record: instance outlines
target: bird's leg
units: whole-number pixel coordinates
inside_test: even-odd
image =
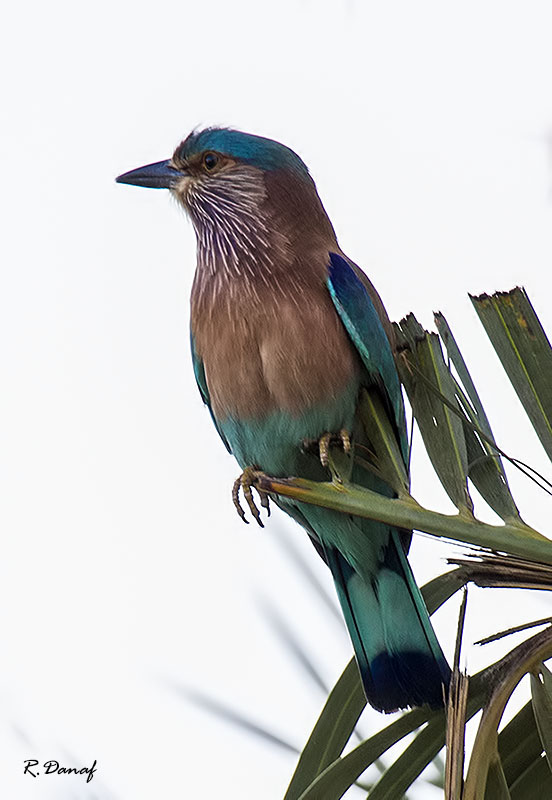
[[[256,467],[247,467],[233,484],[232,495],[233,502],[238,514],[243,521],[248,524],[245,513],[241,505],[239,495],[241,489],[250,511],[260,527],[264,527],[260,514],[253,497],[252,488],[258,477],[265,474]],[[269,497],[267,493],[257,488],[261,505],[270,514]]]
[[[332,436],[329,432],[325,432],[321,437],[318,442],[319,458],[321,463],[324,467],[328,467],[329,463],[329,452],[331,437]]]
[[[310,452],[318,454],[321,464],[325,467],[329,467],[330,457],[330,445],[341,446],[346,456],[352,452],[352,448],[350,434],[346,429],[342,429],[336,434],[328,432],[324,433],[319,439],[304,439],[302,443],[302,448],[304,452]]]
[[[349,454],[351,451],[351,442],[349,432],[342,428],[337,435],[327,432],[323,434],[318,443],[319,451],[319,456],[321,463],[324,467],[329,467],[330,444],[341,445],[345,454]]]
[[[331,447],[336,447],[341,448],[344,456],[349,456],[352,452],[352,445],[350,435],[346,429],[342,429],[337,434],[329,432],[324,433],[318,440],[303,440],[303,451],[308,452],[316,453],[322,466],[330,470],[333,480],[338,483],[342,483],[350,479],[352,464],[350,459],[341,457],[335,450],[332,457]]]

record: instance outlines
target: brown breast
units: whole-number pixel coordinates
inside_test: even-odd
[[[202,298],[193,292],[191,321],[196,351],[203,361],[213,410],[216,417],[222,419],[229,415],[240,419],[264,416],[274,410],[283,410],[296,414],[323,401],[338,397],[359,369],[357,356],[336,311],[321,275],[299,284],[292,279],[274,285],[266,284],[252,286],[245,281],[239,285],[207,295],[203,286]]]

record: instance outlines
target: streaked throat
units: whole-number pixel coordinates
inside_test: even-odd
[[[216,283],[224,284],[231,280],[247,278],[267,281],[267,273],[272,272],[276,262],[287,256],[287,249],[284,237],[275,234],[265,202],[266,192],[262,176],[257,169],[244,167],[238,171],[223,172],[215,177],[206,177],[189,184],[185,198],[186,206],[196,233],[198,277],[214,279]]]

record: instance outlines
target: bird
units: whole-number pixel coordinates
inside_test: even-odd
[[[391,498],[397,490],[372,469],[363,397],[378,402],[407,470],[408,442],[403,398],[394,355],[393,329],[381,299],[367,276],[341,249],[307,166],[292,149],[272,139],[221,126],[193,130],[177,147],[170,159],[131,170],[115,178],[118,183],[169,190],[185,211],[195,229],[197,261],[191,294],[190,327],[193,368],[199,391],[224,444],[244,471],[232,490],[237,506],[240,487],[260,523],[250,490],[257,474],[327,481],[331,463],[329,452],[341,452],[350,465],[348,480]],[[366,698],[375,709],[386,713],[419,706],[443,707],[451,672],[406,556],[412,533],[380,522],[273,495],[276,504],[303,527],[330,570],[354,650]],[[339,158],[351,162],[344,147]],[[268,507],[268,497],[261,492],[262,505]]]

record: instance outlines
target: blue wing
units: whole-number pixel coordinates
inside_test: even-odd
[[[345,258],[335,253],[330,253],[328,286],[333,302],[344,325],[359,354],[371,380],[383,391],[393,415],[395,427],[399,435],[401,448],[405,461],[408,448],[404,407],[402,393],[391,347],[379,316],[367,290]]]
[[[332,518],[320,508],[310,507],[303,512],[321,540],[336,585],[353,644],[368,699],[377,708],[384,710],[427,703],[437,708],[442,702],[443,685],[448,686],[450,670],[433,631],[424,603],[405,555],[411,533],[378,522],[335,514]],[[330,253],[327,285],[336,309],[366,369],[365,386],[376,386],[396,435],[406,466],[408,449],[402,392],[390,343],[376,306],[360,275],[341,255]],[[375,486],[373,477],[359,466],[352,479],[387,496],[394,495],[390,487]],[[352,539],[358,529],[365,536],[356,565],[348,555]]]
[[[196,380],[203,402],[208,406],[213,422],[218,432],[228,451],[232,452],[227,440],[223,434],[216,420],[212,410],[203,361],[197,354],[193,336],[190,332],[190,339],[193,367]]]

